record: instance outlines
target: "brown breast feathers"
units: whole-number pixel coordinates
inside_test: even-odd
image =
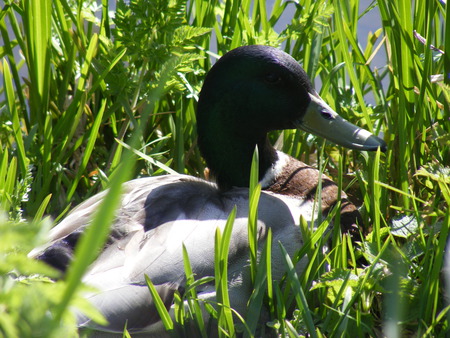
[[[309,166],[302,162],[290,157],[284,168],[271,185],[264,189],[279,194],[296,197],[308,200],[313,200],[316,196],[320,174],[318,170]],[[360,240],[360,231],[364,232],[362,221],[361,217],[355,205],[349,201],[347,195],[341,191],[341,199],[340,222],[342,232],[350,234],[353,240]],[[325,217],[338,201],[338,185],[325,175],[321,176],[322,183],[321,200],[322,204],[321,207],[322,213]]]

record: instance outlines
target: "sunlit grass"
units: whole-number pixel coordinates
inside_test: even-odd
[[[166,169],[201,177],[205,166],[196,145],[195,105],[204,75],[217,56],[243,44],[268,44],[284,49],[300,62],[311,78],[322,86],[316,90],[336,111],[350,121],[383,136],[388,145],[387,153],[361,153],[336,147],[299,131],[286,131],[269,135],[281,150],[316,166],[333,177],[361,208],[362,217],[372,230],[357,246],[335,228],[332,232],[325,231],[335,215],[321,219],[314,233],[303,222],[301,228],[306,243],[294,257],[285,256],[287,276],[281,281],[271,281],[270,257],[279,243],[268,243],[258,255],[250,227],[251,254],[249,259],[255,291],[249,303],[249,317],[240,319],[228,308],[226,285],[226,238],[232,224],[217,236],[216,281],[220,304],[204,304],[190,287],[184,295],[177,295],[176,313],[174,330],[180,334],[189,321],[203,337],[209,334],[203,315],[209,312],[224,329],[219,334],[241,332],[249,336],[274,330],[283,335],[365,336],[445,335],[450,325],[442,275],[449,227],[450,97],[450,6],[439,0],[317,1],[287,2],[276,0],[271,8],[265,1],[177,1],[117,2],[114,18],[109,16],[107,0],[92,4],[66,0],[58,1],[7,1],[0,12],[1,45],[0,132],[0,335],[11,337],[30,336],[35,333],[47,336],[74,336],[78,334],[69,308],[75,305],[94,317],[98,315],[79,297],[80,278],[105,238],[108,224],[102,220],[113,218],[111,208],[101,207],[93,227],[77,250],[77,256],[66,281],[51,282],[54,272],[25,256],[29,250],[43,241],[50,223],[48,215],[58,218],[73,206],[109,186],[108,203],[118,201],[120,183],[132,177],[166,174]],[[369,33],[365,46],[360,43],[360,24],[372,10],[379,12],[379,29]],[[188,285],[203,283],[189,273],[188,252],[184,253]],[[298,276],[292,267],[303,257],[309,260],[303,273]],[[382,50],[386,56],[384,67],[373,67],[373,57]],[[259,195],[258,185],[253,181],[250,195],[256,203]],[[277,28],[283,14],[292,19],[285,27]],[[257,215],[255,202],[250,211],[250,226]],[[330,240],[333,246],[327,252],[323,248]],[[266,314],[259,320],[260,303]]]

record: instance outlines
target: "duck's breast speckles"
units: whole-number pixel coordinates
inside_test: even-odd
[[[272,183],[265,189],[267,190],[279,194],[307,200],[315,200],[317,189],[319,183],[319,179],[321,179],[322,190],[321,194],[322,200],[322,211],[329,207],[336,202],[338,190],[337,185],[325,175],[321,175],[318,170],[285,154],[279,152],[279,159],[273,171],[272,177]],[[345,194],[341,197],[346,197]]]

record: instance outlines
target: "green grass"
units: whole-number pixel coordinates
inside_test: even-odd
[[[450,77],[450,7],[439,0],[313,1],[286,2],[277,0],[270,9],[264,1],[145,1],[117,2],[114,18],[108,15],[108,0],[98,1],[98,7],[73,0],[52,1],[6,0],[0,12],[1,56],[0,119],[0,337],[77,336],[70,307],[75,306],[101,321],[97,314],[79,295],[83,288],[79,281],[96,249],[102,246],[108,228],[103,220],[113,218],[108,206],[117,202],[120,183],[134,177],[165,174],[168,169],[201,177],[205,166],[196,146],[195,102],[205,73],[215,57],[243,44],[266,44],[283,48],[301,62],[310,77],[321,84],[320,95],[346,119],[376,133],[382,132],[389,148],[385,154],[349,151],[296,130],[270,134],[285,152],[315,165],[333,177],[360,207],[364,220],[372,229],[358,248],[336,230],[324,232],[335,215],[329,214],[314,233],[302,223],[305,244],[295,257],[285,257],[287,275],[283,281],[271,281],[270,254],[278,243],[264,246],[258,262],[253,247],[250,261],[255,290],[249,303],[250,315],[233,327],[225,286],[228,226],[217,238],[216,284],[222,306],[215,308],[196,300],[195,286],[205,281],[195,281],[185,252],[185,262],[188,284],[185,295],[177,295],[177,334],[182,334],[184,324],[191,321],[203,337],[209,333],[200,309],[204,307],[223,327],[220,336],[241,331],[247,336],[275,331],[288,337],[308,333],[313,336],[443,336],[449,331],[450,319],[443,268],[450,221]],[[51,282],[54,272],[25,256],[30,249],[43,242],[52,219],[60,219],[70,208],[107,187],[111,187],[106,203],[99,209],[95,223],[77,250],[77,257],[65,281]],[[379,30],[369,33],[366,45],[361,45],[358,29],[371,10],[380,12]],[[385,66],[376,69],[371,62],[375,53],[386,52]],[[310,261],[301,276],[291,268],[304,256]],[[269,314],[264,326],[257,322],[261,302]],[[285,28],[274,30],[283,13],[293,18]],[[325,254],[322,248],[328,235],[333,242],[332,249]],[[252,184],[254,203],[259,199],[258,184]],[[444,75],[442,81],[431,81],[432,75]],[[252,207],[250,220],[258,216]],[[188,309],[182,304],[188,298]]]

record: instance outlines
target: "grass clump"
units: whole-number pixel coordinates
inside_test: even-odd
[[[120,183],[133,177],[162,174],[170,170],[202,177],[204,165],[196,146],[195,102],[205,74],[215,57],[243,44],[267,44],[283,48],[302,63],[310,78],[321,85],[320,95],[346,119],[383,137],[389,146],[385,154],[360,153],[336,147],[296,130],[273,133],[270,137],[284,152],[316,164],[332,177],[362,206],[363,218],[372,230],[357,248],[337,231],[324,232],[334,215],[329,215],[314,233],[302,226],[305,242],[296,257],[286,257],[286,279],[274,282],[270,277],[270,248],[278,243],[268,244],[257,260],[251,259],[255,292],[250,301],[251,315],[235,328],[230,320],[234,313],[226,307],[226,292],[222,292],[224,311],[196,302],[195,276],[188,276],[186,295],[179,295],[178,322],[182,324],[191,317],[204,337],[208,332],[199,309],[204,305],[229,334],[240,331],[249,336],[275,332],[282,335],[356,336],[444,336],[449,330],[448,299],[449,275],[445,253],[449,230],[450,96],[450,10],[447,2],[435,0],[374,1],[367,5],[355,0],[283,2],[276,0],[270,9],[264,1],[117,1],[112,13],[109,1],[6,1],[0,12],[1,45],[0,130],[0,334],[7,337],[78,335],[69,307],[75,306],[102,320],[78,295],[82,287],[79,280],[106,235],[108,225],[96,227],[80,246],[66,281],[52,282],[54,272],[25,256],[30,249],[40,243],[50,224],[47,214],[58,220],[71,206],[110,186],[109,203],[117,201]],[[380,28],[368,34],[366,45],[361,45],[360,24],[376,12]],[[218,255],[216,283],[223,290],[221,273],[226,273],[225,257]],[[291,268],[303,257],[309,257],[304,274],[296,275]],[[218,250],[225,253],[226,233],[217,235]],[[98,212],[98,220],[113,217],[106,205]],[[270,315],[262,324],[258,321],[261,303]],[[374,67],[374,58],[384,51],[383,67]],[[322,250],[328,238],[334,243],[330,252]],[[190,311],[183,311],[182,300],[188,298]],[[184,254],[186,271],[189,275],[188,253]],[[289,21],[284,27],[279,24],[288,16]]]

